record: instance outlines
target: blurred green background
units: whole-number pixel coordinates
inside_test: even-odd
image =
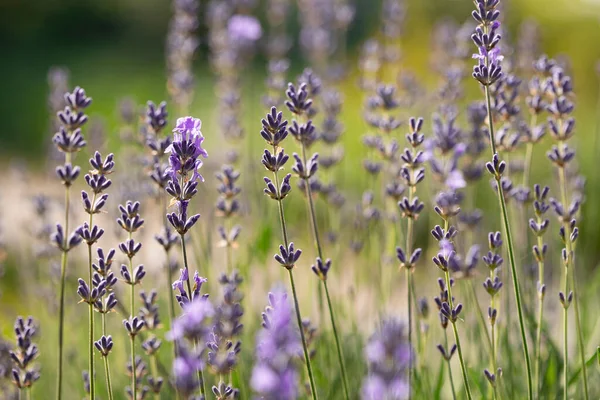
[[[171,12],[170,0],[1,0],[0,5],[0,36],[2,89],[0,93],[0,116],[2,123],[0,134],[0,149],[3,159],[19,157],[35,160],[43,154],[44,144],[48,140],[47,71],[53,65],[67,66],[71,73],[71,84],[82,85],[95,100],[91,115],[102,114],[111,132],[115,131],[118,99],[128,95],[141,104],[148,99],[166,99],[164,57],[165,37]],[[594,105],[598,87],[595,71],[600,49],[596,44],[600,37],[600,0],[511,0],[503,2],[511,39],[515,39],[521,22],[529,18],[540,24],[544,51],[552,55],[566,53],[571,57],[576,88],[580,104]],[[429,85],[436,82],[427,76],[432,25],[443,16],[449,16],[462,23],[468,19],[473,3],[468,0],[407,0],[407,18],[403,41],[404,63]],[[357,14],[349,34],[350,55],[355,57],[360,43],[377,33],[380,15],[380,1],[356,0]],[[197,107],[212,103],[211,74],[207,66],[207,47],[204,41],[196,64],[199,89],[196,97]],[[254,64],[254,77],[262,84],[264,58],[258,57]],[[296,32],[297,16],[291,16],[289,29],[290,33]],[[259,10],[264,11],[266,1],[260,1]]]

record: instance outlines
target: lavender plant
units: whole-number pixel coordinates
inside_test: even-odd
[[[241,303],[243,295],[239,287],[244,280],[235,270],[230,275],[222,274],[219,280],[223,291],[223,299],[215,310],[215,323],[207,345],[209,349],[208,356],[208,363],[219,377],[219,384],[212,389],[216,396],[223,399],[239,397],[240,391],[232,387],[232,373],[239,361],[239,354],[241,350],[241,343],[240,339],[243,328],[241,321],[244,311]],[[229,376],[226,383],[225,376]],[[220,394],[216,395],[215,389]]]
[[[479,24],[471,38],[478,48],[477,58],[479,62],[473,68],[473,77],[483,86],[485,94],[488,114],[489,133],[492,158],[491,162],[486,163],[486,167],[498,184],[496,184],[504,230],[506,237],[513,285],[527,374],[528,398],[533,400],[533,386],[528,344],[527,341],[519,282],[516,267],[515,254],[503,187],[501,180],[507,164],[501,160],[496,148],[496,139],[494,133],[494,127],[491,103],[490,86],[496,82],[502,75],[502,56],[498,47],[501,37],[498,31],[500,24],[497,20],[500,14],[498,9],[499,0],[477,0],[475,4],[476,8],[472,15]]]
[[[409,122],[410,131],[406,136],[411,148],[405,148],[400,157],[403,163],[399,173],[401,180],[408,189],[408,197],[403,197],[398,203],[402,217],[406,219],[406,245],[404,249],[397,247],[396,251],[400,266],[405,270],[406,280],[406,288],[408,315],[408,337],[409,345],[413,346],[412,335],[412,304],[415,291],[413,280],[414,268],[419,259],[422,252],[421,247],[413,250],[414,242],[414,224],[425,206],[416,196],[416,187],[424,178],[424,169],[422,165],[424,161],[424,154],[418,149],[425,139],[421,131],[423,123],[423,118],[416,119],[412,117]],[[395,183],[391,183],[386,188],[388,192],[395,196],[404,191]],[[409,387],[411,386],[413,370],[412,365],[412,360],[409,360]]]
[[[199,157],[209,157],[202,145],[204,138],[201,131],[201,120],[192,117],[178,118],[174,131],[174,138],[172,143],[167,147],[166,152],[170,153],[169,158],[169,165],[166,171],[170,178],[165,190],[172,198],[171,204],[176,204],[177,212],[167,213],[167,219],[180,236],[184,268],[177,287],[182,295],[178,300],[181,304],[185,303],[182,280],[184,281],[187,289],[187,301],[193,300],[193,291],[190,283],[187,252],[186,248],[185,235],[199,220],[200,214],[188,217],[188,208],[190,201],[197,192],[197,184],[205,179],[198,173],[202,163]],[[205,394],[204,379],[202,369],[198,369],[198,378],[200,385],[201,396]],[[194,291],[200,290],[199,279],[196,272],[195,280],[196,284]]]
[[[65,94],[66,107],[57,113],[60,126],[58,132],[53,136],[53,141],[58,150],[64,154],[65,158],[64,164],[56,168],[56,173],[65,188],[65,213],[64,225],[57,224],[56,231],[51,236],[51,241],[62,252],[61,263],[61,273],[59,295],[58,344],[58,358],[56,400],[62,399],[63,361],[64,317],[65,309],[65,292],[68,257],[68,252],[81,242],[81,237],[74,232],[69,234],[70,192],[70,188],[80,174],[80,168],[72,164],[74,154],[84,148],[86,144],[82,134],[82,128],[89,118],[83,111],[91,104],[92,99],[86,96],[85,90],[76,86],[73,91]]]
[[[300,145],[302,158],[296,153],[292,154],[296,161],[292,169],[300,179],[304,180],[313,236],[318,257],[312,269],[321,281],[324,289],[334,336],[345,396],[348,400],[349,395],[346,371],[331,299],[327,283],[327,275],[331,265],[331,260],[324,258],[317,220],[316,212],[311,191],[310,179],[318,172],[318,153],[314,153],[310,160],[307,159],[307,150],[316,139],[315,131],[309,118],[312,101],[308,96],[306,83],[300,85],[298,92],[291,83],[286,93],[288,100],[285,104],[298,119],[291,124],[290,132]]]
[[[269,303],[262,315],[262,330],[257,334],[256,355],[256,363],[253,370],[250,384],[254,390],[262,399],[269,400],[281,399],[286,400],[292,400],[299,398],[298,373],[294,364],[294,360],[302,345],[299,339],[298,329],[300,329],[300,336],[303,337],[302,328],[293,325],[293,309],[287,298],[287,293],[280,288],[269,293]]]
[[[87,303],[89,308],[89,358],[90,398],[95,399],[95,377],[94,346],[95,339],[94,326],[94,307],[106,293],[106,285],[112,283],[106,281],[100,274],[94,272],[92,254],[93,245],[103,236],[104,230],[93,223],[93,216],[101,212],[108,198],[108,194],[103,193],[112,183],[108,176],[114,168],[114,154],[110,154],[104,159],[98,151],[89,161],[91,168],[90,173],[84,177],[92,193],[91,199],[86,190],[81,193],[84,211],[89,215],[89,220],[77,229],[77,233],[88,247],[89,284],[82,279],[79,279],[78,293],[83,302]]]
[[[135,286],[140,284],[146,273],[143,265],[139,265],[134,268],[133,258],[138,254],[142,247],[141,242],[136,242],[133,238],[133,233],[138,231],[142,227],[144,220],[139,216],[140,203],[128,201],[125,205],[119,205],[119,210],[121,215],[117,222],[122,229],[127,232],[127,239],[119,244],[119,248],[124,255],[128,258],[128,265],[121,265],[120,273],[123,279],[124,283],[130,286],[130,318],[123,320],[123,324],[130,338],[130,352],[131,386],[128,388],[133,399],[137,399],[137,391],[139,383],[138,367],[140,364],[136,357],[135,341],[136,337],[145,326],[145,322],[143,318],[138,318],[135,306]]]
[[[12,381],[19,391],[19,399],[25,391],[28,399],[31,399],[31,387],[40,377],[39,369],[34,362],[38,355],[38,346],[32,342],[37,332],[35,324],[32,317],[28,317],[25,321],[20,315],[15,322],[14,328],[17,346],[15,350],[10,352],[10,357],[14,366],[11,377]]]
[[[217,215],[223,218],[224,223],[218,227],[219,235],[221,239],[220,246],[225,248],[225,264],[227,273],[232,273],[234,269],[233,249],[238,247],[237,239],[241,231],[241,227],[237,225],[232,226],[232,218],[236,216],[240,209],[240,203],[237,198],[241,191],[241,187],[237,186],[236,181],[240,178],[240,173],[230,166],[226,165],[222,167],[221,172],[216,174],[216,178],[220,183],[217,188],[219,195],[216,205]]]
[[[177,319],[168,335],[169,339],[177,342],[178,356],[174,359],[172,372],[175,386],[182,399],[193,399],[193,393],[200,389],[201,397],[204,397],[204,384],[202,371],[205,365],[204,354],[214,312],[214,308],[206,296],[199,296],[201,282],[195,286],[194,292],[190,291],[186,294],[185,301],[181,302],[183,314]],[[184,275],[186,270],[182,270],[182,279],[178,280],[179,289],[185,292],[182,281],[187,280],[189,286],[189,280]]]
[[[393,318],[389,318],[382,321],[376,332],[370,337],[365,349],[365,356],[369,369],[369,374],[363,382],[362,391],[362,398],[366,400],[384,399],[397,400],[408,398],[411,390],[408,376],[414,354],[412,345],[408,341],[405,324]]]
[[[292,271],[300,257],[302,250],[294,248],[294,243],[289,241],[283,204],[283,199],[288,196],[292,189],[290,184],[291,174],[287,174],[280,183],[279,171],[283,169],[289,158],[281,145],[288,134],[288,121],[283,119],[283,113],[272,107],[270,112],[262,121],[261,136],[273,150],[265,149],[262,159],[263,166],[273,174],[274,182],[265,176],[264,180],[266,187],[263,192],[272,199],[277,201],[283,244],[279,246],[280,253],[275,255],[275,260],[288,271],[294,301],[296,318],[302,341],[303,352],[310,384],[312,398],[317,400],[318,396],[316,391],[311,362],[302,326],[302,320],[294,278]],[[303,93],[302,106],[306,108],[305,97],[307,92]],[[303,128],[311,131],[311,126]]]
[[[503,243],[500,232],[489,232],[488,238],[489,252],[482,258],[489,270],[489,276],[483,281],[483,287],[490,296],[490,305],[488,309],[488,320],[490,325],[491,345],[491,372],[487,369],[484,370],[484,374],[488,380],[493,389],[495,398],[498,398],[497,387],[497,377],[500,376],[500,369],[498,368],[497,341],[496,330],[497,312],[496,298],[503,284],[499,276],[498,270],[502,265],[504,261],[500,253],[500,249]]]
[[[567,398],[568,386],[567,376],[568,368],[568,309],[573,298],[574,300],[575,322],[578,337],[577,339],[582,372],[585,398],[589,399],[587,373],[585,352],[578,305],[574,257],[574,248],[579,232],[576,219],[582,200],[578,195],[569,200],[569,185],[567,181],[567,170],[575,155],[575,151],[566,144],[575,134],[575,120],[572,116],[574,109],[574,104],[570,98],[572,94],[572,81],[563,68],[550,62],[549,69],[550,75],[544,82],[545,93],[548,98],[548,104],[546,108],[550,115],[548,122],[550,136],[557,142],[546,155],[558,171],[558,177],[560,200],[551,199],[550,202],[562,226],[560,230],[560,236],[565,246],[562,251],[562,260],[564,267],[564,291],[559,292],[559,298],[564,310],[563,316],[564,332],[564,398]]]

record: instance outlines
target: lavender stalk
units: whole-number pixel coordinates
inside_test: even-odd
[[[87,122],[88,118],[83,111],[91,104],[92,99],[86,96],[85,92],[81,87],[76,87],[73,92],[65,94],[66,105],[63,111],[57,113],[60,125],[59,130],[53,137],[53,141],[59,151],[65,154],[65,164],[56,168],[56,172],[65,187],[65,213],[64,228],[57,224],[57,231],[52,235],[51,240],[62,251],[61,264],[61,274],[58,327],[58,359],[57,378],[56,399],[60,400],[62,396],[63,354],[64,320],[64,300],[68,254],[70,250],[81,242],[81,238],[74,233],[69,236],[70,187],[79,175],[80,168],[72,165],[72,154],[81,150],[86,144],[81,133],[82,126]]]
[[[316,139],[314,128],[309,119],[304,125],[294,121],[290,132],[301,145],[302,160],[294,152],[294,157],[296,161],[293,170],[304,182],[309,209],[312,230],[318,257],[313,270],[322,282],[325,293],[337,351],[338,361],[342,376],[345,398],[349,400],[349,394],[346,370],[341,347],[329,291],[327,283],[327,273],[331,265],[331,259],[324,260],[318,227],[315,208],[312,195],[310,180],[316,173],[318,169],[318,153],[314,154],[309,161],[306,153],[307,149]],[[308,97],[307,86],[304,82],[297,92],[293,85],[289,84],[286,94],[289,100],[284,104],[299,118],[309,115],[312,102]]]
[[[568,323],[568,309],[572,300],[574,299],[575,322],[578,338],[577,339],[583,379],[585,400],[589,399],[586,361],[576,289],[574,254],[574,244],[577,239],[579,231],[576,225],[576,218],[582,200],[576,196],[569,203],[567,176],[567,168],[575,156],[575,152],[568,146],[567,141],[575,135],[575,120],[572,116],[574,105],[570,99],[573,89],[571,79],[566,73],[563,68],[550,62],[548,68],[550,75],[545,82],[546,95],[550,98],[547,109],[551,116],[548,121],[550,134],[557,142],[546,155],[558,170],[560,197],[560,202],[554,199],[549,200],[561,223],[560,235],[565,246],[562,251],[562,259],[564,267],[564,292],[558,294],[563,308],[565,368],[564,397],[567,398],[568,380],[568,351],[567,347]],[[569,291],[570,284],[573,291]]]
[[[200,175],[199,170],[203,164],[199,157],[209,157],[202,145],[204,138],[200,129],[202,124],[200,119],[190,117],[178,118],[174,131],[174,140],[167,148],[165,152],[170,153],[169,160],[169,166],[165,172],[171,177],[165,189],[167,193],[173,197],[172,202],[177,205],[177,212],[167,213],[167,219],[180,236],[184,267],[186,284],[190,299],[193,291],[190,283],[188,261],[185,238],[186,233],[199,221],[200,213],[189,217],[187,213],[189,202],[198,191],[197,186],[199,182],[203,182],[204,178]],[[205,386],[202,368],[197,368],[198,378],[201,395],[205,396]],[[199,343],[195,343],[196,348]]]
[[[283,118],[283,114],[273,107],[271,111],[262,122],[261,136],[273,148],[273,152],[265,150],[263,155],[262,162],[266,169],[272,172],[275,182],[265,177],[264,179],[266,186],[264,193],[277,202],[283,243],[280,247],[280,254],[275,254],[275,260],[287,269],[293,296],[298,327],[300,331],[305,362],[310,383],[312,399],[316,400],[318,396],[315,386],[311,362],[303,329],[302,321],[293,273],[292,271],[301,254],[301,250],[294,248],[293,242],[289,242],[282,200],[291,192],[290,178],[292,174],[287,174],[280,184],[278,173],[290,158],[279,144],[288,136],[287,123]]]
[[[98,274],[94,272],[92,254],[93,245],[103,236],[104,230],[93,224],[93,218],[94,214],[100,213],[108,198],[108,194],[103,194],[104,190],[108,189],[112,182],[106,176],[112,172],[114,165],[114,154],[109,154],[104,160],[99,152],[95,152],[94,156],[89,161],[92,170],[85,176],[85,180],[92,192],[91,201],[89,194],[83,190],[81,195],[84,211],[89,215],[89,219],[77,231],[82,240],[86,242],[88,249],[89,284],[81,280],[78,292],[83,302],[88,303],[89,311],[89,370],[90,398],[95,399],[95,390],[94,331],[94,305],[105,295],[107,282]]]
[[[490,86],[502,76],[500,48],[496,46],[502,37],[497,32],[500,24],[497,20],[500,13],[497,9],[500,0],[475,0],[476,10],[471,14],[479,24],[471,38],[480,50],[475,56],[479,61],[473,69],[473,77],[483,85],[485,93],[488,116],[490,143],[493,161],[486,164],[487,169],[495,177],[501,212],[507,243],[519,323],[527,374],[528,398],[533,400],[533,387],[531,366],[524,322],[523,311],[519,282],[516,267],[515,254],[503,187],[501,183],[502,174],[506,168],[506,163],[500,160],[496,149],[490,92]]]
[[[133,240],[133,234],[143,225],[144,221],[139,214],[140,203],[128,201],[124,206],[120,204],[119,209],[122,215],[117,221],[121,228],[128,233],[128,238],[123,242],[119,244],[119,249],[127,256],[129,265],[122,265],[120,271],[123,279],[126,284],[130,285],[130,318],[122,321],[130,337],[131,375],[131,391],[133,400],[137,398],[137,394],[138,378],[137,373],[139,363],[136,358],[135,343],[136,337],[145,325],[145,321],[135,316],[135,286],[140,283],[146,273],[143,265],[139,265],[134,270],[133,257],[140,251],[142,244]]]

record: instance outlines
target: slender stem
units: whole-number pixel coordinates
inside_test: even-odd
[[[27,392],[27,400],[31,400],[32,396],[32,389],[33,388],[29,387],[26,392]]]
[[[109,400],[113,400],[113,395],[111,379],[109,363],[108,357],[104,355],[103,359],[105,372],[108,397]]]
[[[94,315],[93,304],[90,303],[89,306],[89,360],[90,382],[90,399],[94,400],[95,396],[95,384],[94,361],[94,344],[93,346],[94,338]]]
[[[533,147],[534,143],[531,141],[529,141],[526,146],[526,152],[524,164],[524,168],[522,186],[528,189],[529,185],[529,181],[531,172],[531,167],[533,155]],[[532,133],[537,122],[537,114],[533,113],[531,117],[530,129]]]
[[[456,326],[455,321],[450,321],[452,325],[460,363],[467,397],[470,400],[472,399],[466,366],[463,357],[458,331]],[[448,269],[445,273],[445,278],[446,284],[448,291],[448,300],[450,308],[453,309],[452,295],[451,286],[450,275]]]
[[[133,399],[137,399],[137,383],[136,374],[135,351],[135,335],[130,335],[130,340],[131,362],[132,374],[131,383],[132,387]],[[135,288],[133,284],[131,284],[131,318],[134,314],[134,302]],[[131,258],[130,261],[131,264]]]
[[[541,389],[540,382],[541,353],[542,330],[543,316],[543,310],[544,296],[538,292],[538,313],[536,334],[535,365],[534,387],[538,394],[538,399],[540,396]],[[538,281],[541,286],[544,282],[544,261],[538,261]],[[537,236],[537,244],[539,249],[543,249],[543,241],[541,236]]]
[[[341,369],[346,399],[349,399],[349,395],[347,381],[347,375],[345,365],[342,354],[342,349],[340,343],[336,325],[334,317],[334,313],[326,280],[324,280],[323,285],[329,309],[330,318],[334,335],[336,345],[336,349],[338,354],[338,359]]]
[[[332,304],[326,282],[326,280],[322,280],[326,294],[326,298],[336,346],[339,365],[341,370],[343,387],[346,400],[349,400],[349,394],[346,370],[341,345],[340,347],[339,336],[336,327]],[[318,226],[316,218],[316,213],[312,196],[309,179],[306,177],[305,182],[306,194],[309,208],[314,239],[319,258],[324,261]],[[302,143],[302,154],[304,165],[307,165],[306,147],[304,143]]]
[[[132,370],[132,375],[131,380],[133,399],[137,399],[137,384],[135,356],[135,335],[130,335],[131,366]],[[130,288],[130,319],[135,315],[135,285],[131,283]],[[132,276],[134,275],[133,263],[133,259],[130,255],[129,260],[129,269]],[[128,232],[128,239],[132,241],[132,232]]]
[[[579,310],[575,282],[575,267],[573,251],[573,245],[571,239],[571,229],[569,221],[563,221],[563,225],[565,238],[565,245],[567,252],[567,259],[565,265],[565,288],[564,295],[568,296],[569,284],[569,270],[571,270],[573,296],[574,296],[576,319],[576,329],[578,337],[578,347],[583,378],[585,400],[589,399],[588,389],[587,370],[582,330],[580,325]],[[559,168],[559,183],[561,194],[561,201],[565,210],[569,207],[568,198],[565,166]],[[566,356],[568,355],[567,351],[568,317],[568,310],[565,306],[564,317],[563,315],[565,325],[564,329],[565,363],[565,376],[567,375],[568,360]],[[565,396],[567,390],[568,378],[565,377]]]
[[[59,312],[58,352],[58,365],[56,397],[57,400],[62,399],[63,357],[64,322],[65,304],[66,266],[67,268],[68,255],[68,251],[63,251],[61,258],[61,267]],[[64,236],[64,241],[63,245],[66,249],[69,233],[69,219],[70,197],[70,188],[67,184],[65,187],[65,213]],[[71,162],[71,153],[65,153],[65,165]]]
[[[407,301],[408,317],[408,337],[409,345],[412,346],[412,327],[413,323],[412,319],[412,300],[410,294],[412,290],[412,281],[411,277],[412,271],[406,268]],[[409,217],[407,221],[406,240],[406,257],[410,258],[412,254],[413,233],[414,219]],[[409,360],[409,399],[412,398],[412,384],[414,372],[412,361],[412,357]],[[416,187],[412,185],[409,189],[409,202],[412,202]]]
[[[302,319],[299,306],[292,270],[290,268],[288,271],[293,296],[297,322],[301,337],[304,357],[311,389],[311,393],[313,400],[319,399],[316,389],[313,376],[312,367],[302,323]],[[289,245],[288,237],[283,206],[282,199],[277,199],[278,207],[281,230],[285,248],[287,249]],[[279,178],[277,172],[273,173],[276,188],[279,195],[280,187]],[[274,145],[274,154],[277,154],[277,149]]]
[[[528,387],[528,396],[529,400],[533,400],[533,388],[531,366],[524,322],[520,289],[516,266],[512,236],[504,194],[501,182],[497,180],[497,188],[499,201],[507,243],[510,264],[514,291],[519,323],[524,356],[526,364],[527,379]],[[493,155],[497,154],[496,150],[491,105],[491,99],[489,86],[484,86],[487,106],[491,150]]]
[[[150,364],[152,376],[154,379],[158,378],[157,364],[156,359],[156,355],[154,352],[150,357]],[[160,393],[154,393],[154,396],[155,400],[160,400]]]
[[[304,356],[306,363],[309,379],[311,390],[312,398],[316,400],[318,397],[316,390],[312,369],[312,367],[304,333],[302,326],[302,320],[299,308],[299,305],[292,270],[288,270],[289,274],[290,282],[292,289],[295,307],[298,326],[300,327],[300,331],[303,347]]]
[[[188,292],[190,297],[190,301],[192,301],[192,290],[189,276],[188,261],[185,240],[185,235],[181,233],[180,237],[184,264],[184,267],[187,273],[187,283],[186,281]],[[200,382],[200,389],[202,397],[204,397],[206,392],[205,387],[204,377],[202,369],[198,369],[198,378]]]
[[[490,337],[490,334],[487,329],[485,318],[481,309],[473,283],[471,279],[466,279],[468,280],[468,284],[473,301],[476,308],[478,318],[481,325],[485,333],[486,341],[490,350],[490,356],[494,357],[493,343]]]
[[[451,384],[452,396],[453,400],[456,400],[456,393],[453,376],[452,372],[450,359],[445,360],[447,363],[449,376],[450,384]],[[447,329],[444,328],[445,347],[448,351],[448,340]]]

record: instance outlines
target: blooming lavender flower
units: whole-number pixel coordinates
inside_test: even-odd
[[[202,147],[203,138],[201,130],[201,120],[192,117],[178,118],[174,133],[174,139],[172,144],[167,148],[166,152],[170,153],[169,160],[169,166],[166,171],[172,179],[166,189],[177,204],[178,212],[167,214],[167,218],[176,231],[183,237],[187,232],[198,220],[201,215],[197,214],[188,218],[187,209],[190,200],[196,192],[195,187],[199,181],[204,180],[199,172],[202,162],[199,157],[208,157],[208,153]]]
[[[413,357],[413,349],[407,338],[407,327],[399,320],[391,318],[382,321],[377,331],[370,337],[365,349],[365,356],[369,370],[368,376],[364,379],[361,394],[363,399],[367,400],[374,399],[404,399],[408,398],[411,390],[408,379],[409,366]]]
[[[10,356],[14,366],[11,377],[13,382],[19,390],[30,388],[40,377],[39,371],[33,362],[38,357],[38,346],[31,341],[35,336],[37,331],[32,317],[28,317],[26,320],[19,316],[15,321],[14,330],[16,335],[17,347],[14,351],[10,351]]]
[[[298,374],[294,365],[295,356],[301,351],[301,345],[298,329],[293,322],[293,310],[285,291],[278,289],[269,293],[269,304],[263,313],[263,328],[258,334],[256,348],[256,363],[253,369],[250,383],[254,391],[263,399],[279,399],[284,400],[295,399],[299,397]]]
[[[206,341],[210,332],[211,328],[210,324],[214,315],[214,309],[208,298],[197,298],[183,306],[183,314],[175,321],[173,326],[167,337],[168,339],[176,342],[178,351],[177,356],[173,362],[173,369],[174,383],[177,389],[184,398],[188,398],[197,388],[204,387],[202,371],[205,365],[203,354],[204,354]]]

